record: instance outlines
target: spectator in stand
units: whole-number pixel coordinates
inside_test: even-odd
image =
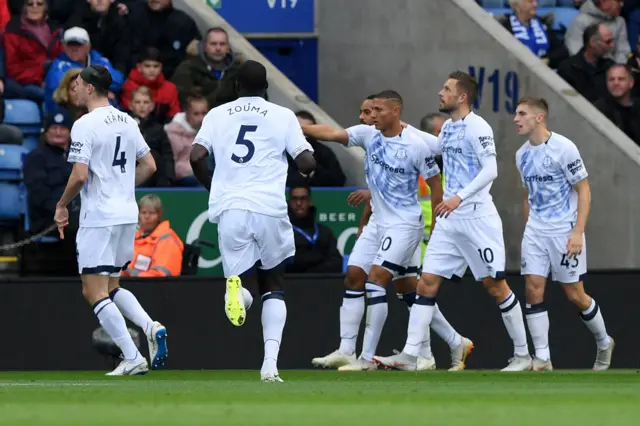
[[[308,181],[311,186],[322,187],[339,187],[344,185],[346,178],[342,170],[339,162],[333,151],[328,147],[312,138],[306,137],[307,141],[310,143],[314,150],[314,156],[316,160],[316,170],[309,175]],[[292,186],[301,176],[296,165],[294,160],[287,154],[289,167],[287,181],[287,186]],[[298,120],[301,125],[309,125],[316,124],[315,118],[309,111],[301,110],[296,113]]]
[[[612,31],[613,49],[606,55],[618,63],[626,63],[628,56],[631,52],[628,40],[625,20],[620,15],[623,2],[619,0],[587,0],[580,8],[580,13],[574,20],[566,32],[564,40],[570,54],[575,55],[583,48],[584,44],[583,34],[588,26],[598,24],[605,24]]]
[[[114,67],[126,76],[131,66],[130,33],[127,18],[121,14],[113,0],[87,0],[82,6],[78,6],[71,17],[66,23],[65,28],[80,27],[86,29],[89,34],[92,47],[110,60]]]
[[[129,4],[129,20],[131,31],[134,60],[137,62],[147,46],[152,46],[158,49],[164,59],[164,74],[166,78],[171,79],[177,67],[183,60],[190,45],[195,52],[195,45],[201,37],[194,20],[183,12],[174,8],[171,0],[147,0],[146,2],[138,1]]]
[[[82,0],[47,0],[48,8],[48,17],[53,21],[61,24],[67,22],[74,10]],[[22,5],[22,0],[8,0],[8,6],[12,15],[20,14]]]
[[[44,131],[41,144],[28,154],[25,160],[23,173],[28,196],[28,209],[32,233],[40,232],[53,223],[53,218],[57,203],[64,191],[72,169],[72,164],[67,162],[67,157],[70,141],[70,131],[74,121],[68,111],[58,108],[46,116],[44,124]],[[70,215],[70,226],[65,229],[65,239],[56,243],[39,245],[33,254],[38,257],[38,262],[29,262],[51,264],[52,268],[40,268],[57,270],[61,275],[71,276],[77,273],[77,268],[75,248],[75,237],[79,224],[79,209],[80,197],[76,197],[69,209]],[[54,230],[50,236],[57,236],[58,232]]]
[[[80,118],[80,117],[88,112],[87,108],[79,105],[75,89],[75,82],[82,69],[78,68],[74,68],[69,70],[65,73],[61,82],[54,92],[53,97],[55,104],[69,111],[74,122]]]
[[[8,3],[7,0],[0,0],[0,32],[4,32],[5,29],[7,25],[11,18],[11,15],[8,7]]]
[[[607,94],[606,81],[606,73],[609,67],[615,63],[605,56],[614,48],[612,31],[605,24],[595,24],[587,27],[584,32],[583,37],[584,47],[575,55],[570,57],[561,63],[558,69],[558,74],[578,92],[592,103]]]
[[[122,73],[114,68],[108,59],[104,57],[97,51],[92,49],[89,36],[85,29],[78,27],[74,27],[64,31],[63,38],[63,50],[53,62],[48,71],[45,81],[45,110],[50,111],[54,106],[53,93],[60,84],[65,74],[69,69],[78,68],[84,68],[93,64],[102,65],[108,69],[112,78],[112,83],[109,94],[109,98],[115,105],[116,95],[120,90],[125,78]]]
[[[635,98],[640,98],[640,36],[635,45],[635,51],[630,57],[627,63],[628,67],[631,69],[634,79],[634,85],[632,95]]]
[[[289,208],[289,217],[293,228],[296,251],[293,262],[286,266],[287,273],[341,273],[343,260],[337,248],[337,241],[331,230],[325,226],[317,223],[316,218],[316,209],[311,198],[311,188],[301,182],[290,187]]]
[[[139,87],[144,86],[151,89],[156,110],[153,114],[164,124],[170,122],[175,115],[180,112],[180,105],[177,88],[174,84],[166,79],[163,74],[163,64],[158,49],[151,47],[146,49],[135,68],[130,71],[129,76],[122,88],[121,99],[121,105],[126,110],[130,110],[130,104],[134,90]]]
[[[431,113],[424,116],[420,121],[420,129],[424,132],[426,132],[436,136],[438,136],[444,123],[449,117],[443,113],[438,112],[436,113]]]
[[[168,220],[162,221],[163,212],[161,200],[157,195],[149,194],[142,196],[138,204],[139,208],[139,229],[136,234],[134,242],[134,255],[127,269],[122,272],[122,276],[141,277],[158,277],[177,276],[181,274],[184,244],[172,229]]]
[[[197,88],[207,97],[210,105],[214,105],[214,95],[220,81],[232,78],[241,64],[230,46],[227,33],[223,28],[215,27],[207,31],[203,41],[198,44],[198,55],[189,56],[179,65],[172,79],[177,86],[183,103],[190,90]]]
[[[626,20],[627,30],[629,42],[632,51],[634,47],[637,43],[640,38],[640,0],[625,0],[623,6],[623,11],[622,13]]]
[[[619,64],[615,64],[608,69],[607,76],[607,87],[609,94],[596,102],[595,105],[605,116],[640,146],[640,99],[633,99],[632,94],[632,89],[634,85],[634,81],[631,71],[627,65]]]
[[[149,187],[169,187],[175,179],[175,170],[173,154],[171,145],[162,124],[152,115],[155,108],[150,88],[142,86],[134,90],[132,96],[130,103],[130,114],[136,121],[145,140],[150,148],[156,164],[157,169],[153,176],[142,186]]]
[[[187,97],[185,112],[181,112],[176,114],[172,122],[165,126],[165,130],[168,136],[173,154],[175,166],[176,185],[181,186],[201,186],[194,175],[190,163],[190,155],[192,144],[205,116],[209,110],[209,105],[207,99],[200,93],[194,90],[194,93]]]
[[[569,56],[568,52],[564,44],[557,37],[555,33],[551,28],[552,22],[547,21],[553,17],[546,19],[537,15],[537,0],[508,0],[514,13],[501,16],[497,18],[500,23],[532,52],[551,68],[556,69],[562,61]]]
[[[45,63],[55,58],[60,51],[59,32],[56,28],[56,24],[47,18],[47,4],[45,0],[24,0],[21,14],[12,17],[7,25],[3,38],[6,65],[5,82],[5,97],[10,98],[17,98],[30,99],[40,103],[45,95],[44,85],[45,73]]]

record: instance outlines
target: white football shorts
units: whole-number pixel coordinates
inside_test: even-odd
[[[293,229],[288,217],[273,217],[245,210],[232,210],[223,211],[218,220],[218,239],[225,277],[242,274],[252,268],[259,261],[258,268],[265,270],[272,269],[295,255],[295,247]]]
[[[420,243],[423,231],[419,229],[409,228],[385,228],[374,223],[369,223],[364,228],[362,233],[356,242],[348,260],[348,266],[355,266],[361,268],[368,274],[372,264],[381,266],[393,273],[393,280],[418,276],[420,267],[421,250]]]
[[[79,271],[81,275],[95,274],[116,277],[120,277],[120,272],[126,264],[132,260],[134,249],[134,241],[137,230],[137,224],[124,224],[102,227],[80,227],[76,237],[76,248]]]
[[[454,281],[461,279],[469,266],[476,280],[479,281],[487,277],[500,278],[505,278],[505,250],[501,217],[497,213],[488,216],[465,219],[439,218],[427,246],[423,263],[422,272],[437,275]]]
[[[583,234],[584,245],[582,251],[578,256],[569,258],[566,253],[568,239],[571,232],[559,235],[543,235],[526,226],[521,247],[521,275],[536,275],[548,278],[550,272],[553,281],[568,284],[576,283],[582,281],[587,271],[587,258],[586,239]]]

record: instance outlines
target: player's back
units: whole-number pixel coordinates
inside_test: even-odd
[[[587,173],[575,143],[553,131],[548,141],[539,145],[533,145],[528,141],[516,152],[516,165],[520,172],[523,183],[528,192],[530,212],[528,225],[542,231],[551,231],[569,229],[576,220],[578,197],[573,185],[587,177]]]
[[[210,111],[206,117],[195,143],[201,143],[213,152],[216,166],[212,180],[209,204],[209,218],[215,223],[219,215],[225,210],[234,209],[251,211],[274,217],[287,217],[287,207],[285,190],[288,167],[286,150],[294,157],[305,149],[313,150],[304,138],[299,124],[292,111],[267,101],[259,97],[242,97],[237,100],[220,106]]]
[[[136,159],[150,151],[141,135],[137,124],[129,115],[110,106],[97,108],[82,117],[74,124],[71,135],[72,140],[69,158],[88,164],[89,170],[88,180],[81,193],[82,206],[81,210],[80,225],[84,227],[98,227],[125,224],[138,223],[138,209],[135,197],[135,179]]]

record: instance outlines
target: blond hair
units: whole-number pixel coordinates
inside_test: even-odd
[[[147,194],[140,198],[138,205],[139,209],[147,207],[154,209],[158,214],[160,219],[162,218],[163,210],[161,199],[157,195],[153,194]]]
[[[138,86],[132,93],[131,98],[132,102],[135,96],[135,95],[139,94],[147,96],[152,102],[153,100],[152,92],[150,88],[146,86]]]
[[[55,90],[53,96],[54,101],[59,105],[64,105],[70,102],[69,95],[69,90],[72,83],[75,80],[82,70],[83,69],[78,68],[74,68],[67,71],[64,75],[59,85]]]

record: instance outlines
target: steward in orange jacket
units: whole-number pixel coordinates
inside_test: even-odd
[[[126,270],[122,271],[124,276],[139,277],[154,277],[179,276],[181,272],[184,244],[170,227],[169,220],[164,220],[149,234],[145,235],[140,228],[136,234],[134,246],[134,255]]]

